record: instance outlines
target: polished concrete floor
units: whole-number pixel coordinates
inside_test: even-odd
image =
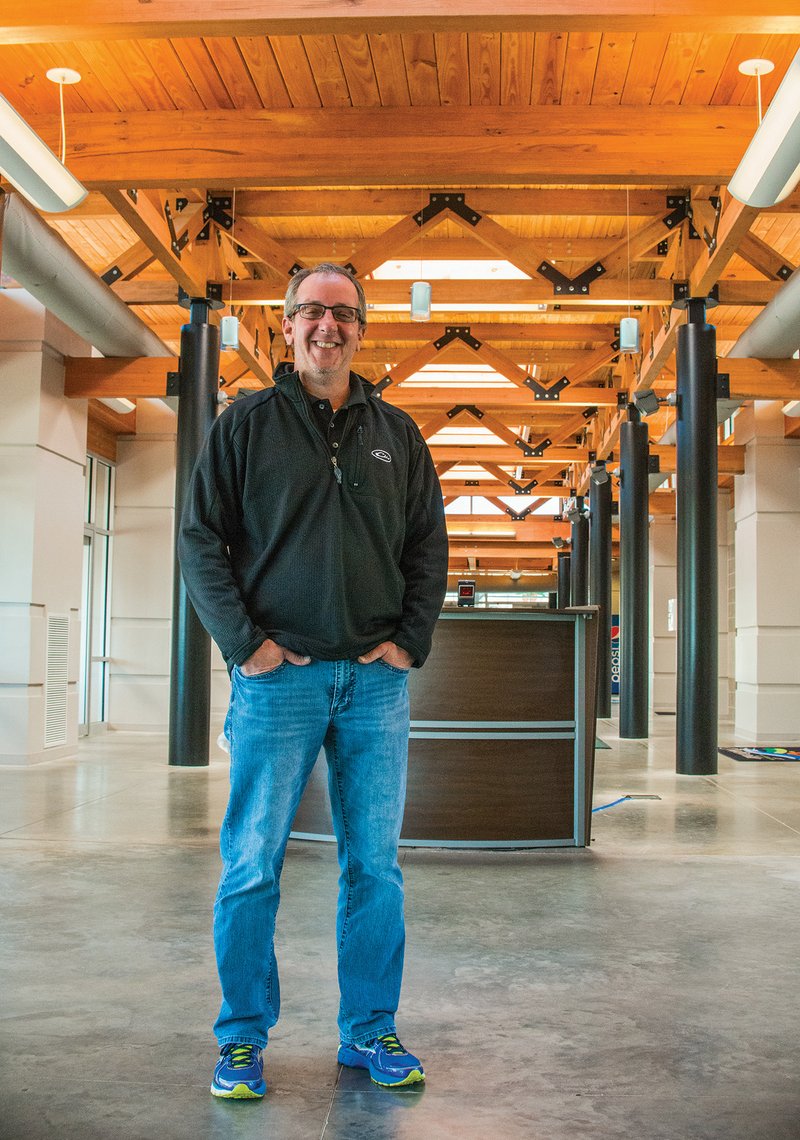
[[[7,1140],[251,1140],[779,1140],[800,1137],[800,970],[800,764],[721,762],[716,777],[676,777],[674,770],[673,718],[655,717],[650,741],[618,742],[613,722],[602,722],[595,802],[600,807],[627,793],[658,798],[629,800],[596,813],[591,850],[485,853],[405,849],[402,854],[408,893],[408,952],[400,1036],[424,1057],[429,1077],[424,1089],[388,1092],[371,1085],[366,1073],[339,1069],[335,1063],[334,853],[328,845],[291,843],[286,863],[279,940],[284,1000],[282,1018],[267,1053],[268,1097],[262,1102],[218,1102],[207,1091],[215,1050],[209,1029],[219,997],[210,941],[210,913],[218,870],[216,837],[226,795],[227,763],[220,753],[207,770],[168,770],[163,737],[112,733],[85,741],[76,760],[0,770],[0,1022],[3,1054],[0,1072],[0,1136]]]

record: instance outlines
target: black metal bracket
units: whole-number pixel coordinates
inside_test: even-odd
[[[508,484],[514,491],[515,494],[520,495],[525,495],[530,494],[531,490],[538,485],[538,480],[533,479],[523,486],[518,483],[513,479],[509,479]]]
[[[517,438],[515,443],[523,452],[526,458],[540,458],[543,454],[552,444],[552,440],[549,438],[544,439],[538,444],[534,446],[524,440]]]
[[[512,520],[516,522],[523,521],[530,513],[532,509],[530,505],[519,512],[513,510],[510,506],[506,506],[505,510]]]
[[[570,380],[565,376],[563,376],[551,386],[546,388],[540,384],[533,377],[528,376],[524,382],[525,386],[529,387],[534,393],[536,400],[545,400],[558,401],[561,393],[565,387],[569,386]]]
[[[188,231],[178,236],[176,232],[172,210],[168,200],[164,204],[164,213],[170,235],[170,243],[173,254],[180,260],[182,250],[188,242],[189,238]]]
[[[554,287],[554,296],[575,295],[590,295],[590,283],[607,272],[601,262],[597,262],[572,279],[568,278],[549,262],[545,260],[539,265],[537,272],[548,280]]]
[[[207,281],[205,286],[206,292],[203,298],[192,297],[184,290],[182,286],[178,285],[178,303],[182,308],[190,309],[193,300],[204,300],[212,310],[218,310],[224,307],[223,294],[223,284],[219,282],[211,282]]]
[[[583,418],[587,420],[593,417],[598,411],[598,406],[590,406],[583,410],[582,414]]]
[[[673,281],[673,307],[684,307],[689,298],[689,285],[688,281]]]
[[[138,190],[135,188],[129,188],[125,191],[129,197],[134,203],[134,204],[138,204]]]
[[[730,373],[718,373],[716,379],[716,399],[730,400]]]
[[[648,474],[660,474],[660,457],[656,454],[648,454]]]
[[[223,229],[228,230],[233,229],[234,219],[229,212],[232,207],[232,199],[230,194],[214,195],[207,191],[206,200],[207,204],[203,212],[203,218],[206,223],[212,220]]]
[[[485,414],[475,405],[459,404],[454,406],[446,412],[448,418],[454,418],[465,411],[472,415],[476,419],[481,420]]]
[[[101,277],[101,280],[108,285],[112,284],[122,276],[122,271],[118,266],[114,265],[107,270]]]
[[[445,333],[433,342],[436,349],[439,350],[456,340],[460,339],[471,348],[477,351],[483,343],[472,336],[469,326],[445,326]]]
[[[167,376],[166,395],[169,397],[179,397],[181,393],[180,390],[180,371],[168,371]]]
[[[688,192],[682,195],[667,195],[666,200],[667,210],[672,211],[663,218],[664,225],[669,229],[674,229],[683,221],[687,218],[691,217],[691,199]]]
[[[465,193],[451,193],[430,193],[428,205],[414,215],[413,219],[420,228],[426,224],[447,208],[475,227],[481,220],[483,215],[467,206]]]
[[[177,213],[181,213],[189,204],[189,198],[184,196],[178,196],[175,200],[175,209]]]
[[[621,390],[617,392],[617,408],[627,407],[628,403],[628,394],[627,390]]]

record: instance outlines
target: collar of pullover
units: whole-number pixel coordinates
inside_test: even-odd
[[[302,385],[299,375],[296,371],[282,371],[279,366],[274,375],[274,380],[276,388],[296,404],[302,404],[305,397],[305,390]],[[349,407],[360,404],[365,404],[374,386],[358,374],[350,372],[350,394],[343,407]]]

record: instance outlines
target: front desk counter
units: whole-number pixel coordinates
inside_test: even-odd
[[[424,668],[411,670],[409,684],[411,707],[408,789],[401,844],[411,846],[510,848],[589,845],[596,717],[597,609],[587,607],[564,610],[525,610],[445,609],[438,623],[432,652]],[[321,754],[297,812],[292,833],[295,838],[331,839],[332,828],[327,796],[327,767]]]

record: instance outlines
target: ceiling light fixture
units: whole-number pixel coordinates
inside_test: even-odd
[[[747,150],[728,185],[729,193],[740,202],[756,208],[767,208],[781,201],[791,193],[800,178],[800,51],[797,52]],[[750,60],[740,65],[740,71],[757,76],[759,88],[759,112],[760,108],[760,77],[773,69],[766,60]]]
[[[58,213],[74,208],[86,197],[87,191],[4,97],[0,95],[0,171],[19,192],[37,208],[49,212]],[[58,82],[62,98],[62,153],[65,149],[63,133],[63,85],[78,82],[81,75],[68,69],[51,69],[47,76]],[[53,78],[57,72],[60,78]]]

